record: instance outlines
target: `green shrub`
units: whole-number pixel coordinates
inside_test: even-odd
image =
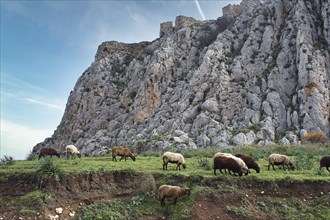
[[[30,160],[28,161],[34,160],[38,158],[38,154],[35,152],[30,151],[27,155],[26,158],[26,160]]]
[[[199,158],[197,162],[199,167],[200,167],[206,170],[211,170],[212,168],[211,164],[210,164],[208,159],[206,158]]]
[[[15,164],[15,161],[13,157],[12,156],[4,155],[3,158],[0,159],[0,165],[11,165]]]
[[[16,198],[10,202],[12,205],[15,204],[15,206],[23,207],[30,209],[31,208],[38,208],[45,204],[49,203],[52,200],[50,196],[49,195],[38,190],[37,190],[27,193],[27,194]]]
[[[60,181],[61,180],[64,178],[64,172],[59,166],[59,165],[54,162],[53,159],[49,158],[43,158],[37,165],[36,171],[34,173],[34,177],[41,183],[45,180],[51,177],[53,177],[56,181]]]

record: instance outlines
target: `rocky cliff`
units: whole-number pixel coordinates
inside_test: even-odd
[[[129,44],[111,41],[102,43],[98,48],[94,61],[78,80],[68,99],[66,109],[61,122],[52,136],[34,147],[35,151],[42,147],[51,146],[63,150],[67,144],[74,144],[84,153],[94,152],[101,147],[123,144],[133,147],[139,150],[176,148],[224,147],[229,145],[268,144],[278,141],[282,143],[297,143],[306,132],[321,131],[329,135],[330,98],[329,93],[330,61],[329,55],[330,45],[330,2],[325,0],[245,0],[239,5],[230,5],[223,9],[223,16],[215,20],[199,21],[189,17],[177,16],[174,26],[171,21],[161,24],[160,37],[152,42]]]

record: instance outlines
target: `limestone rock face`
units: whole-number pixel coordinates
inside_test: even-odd
[[[128,44],[111,41],[102,43],[98,48],[94,61],[78,80],[68,99],[66,109],[61,122],[51,137],[35,146],[35,151],[42,147],[57,147],[62,151],[67,144],[74,144],[84,153],[93,155],[106,151],[107,146],[124,145],[141,150],[163,150],[173,147],[183,148],[224,147],[231,145],[257,144],[262,145],[272,144],[279,139],[283,144],[299,143],[300,135],[313,131],[322,131],[329,137],[330,98],[329,93],[330,61],[330,2],[321,0],[310,1],[290,0],[244,0],[241,4],[224,8],[224,16],[215,20],[201,21],[182,16],[177,16],[174,27],[171,21],[161,24],[160,37],[151,42]]]

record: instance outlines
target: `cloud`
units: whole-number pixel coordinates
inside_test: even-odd
[[[206,18],[202,9],[201,8],[200,4],[199,4],[198,0],[195,0],[195,3],[199,13],[203,20],[206,20]]]
[[[46,138],[52,135],[53,131],[49,129],[37,129],[24,125],[9,121],[1,119],[1,130],[0,151],[1,157],[6,154],[12,156],[16,159],[23,159],[32,148],[34,146],[38,143],[43,141]]]
[[[7,97],[12,101],[14,99],[25,103],[37,105],[51,109],[58,110],[63,112],[65,108],[65,102],[62,100],[57,100],[52,98],[41,96],[41,94],[45,94],[46,92],[45,90],[39,87],[16,78],[7,74],[3,74],[1,78],[1,103],[4,103]]]
[[[22,99],[30,103],[38,105],[49,108],[57,110],[64,111],[65,107],[64,105],[56,104],[44,101],[31,98],[26,98]]]

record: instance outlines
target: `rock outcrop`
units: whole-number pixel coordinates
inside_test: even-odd
[[[61,122],[52,136],[36,146],[35,151],[44,146],[57,146],[62,151],[67,144],[74,144],[84,153],[92,153],[101,147],[121,144],[130,146],[139,150],[162,149],[174,146],[179,148],[224,147],[229,145],[264,144],[274,143],[279,140],[283,143],[297,143],[300,138],[299,134],[314,131],[321,131],[329,135],[330,98],[329,93],[330,61],[329,55],[330,45],[330,2],[321,0],[256,0],[252,1],[244,0],[241,5],[224,8],[224,16],[216,20],[199,21],[189,17],[177,16],[174,27],[171,21],[161,24],[160,37],[152,42],[144,42],[133,44],[114,42],[105,42],[100,45],[95,56],[95,60],[78,80],[68,99],[66,109]]]

